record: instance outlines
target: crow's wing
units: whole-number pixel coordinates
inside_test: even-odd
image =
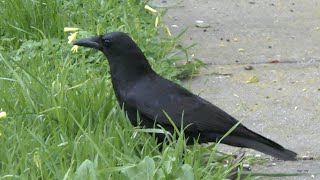
[[[135,84],[128,92],[124,103],[128,105],[132,108],[137,109],[142,116],[147,118],[142,120],[153,121],[146,124],[154,124],[154,120],[165,128],[172,125],[163,112],[164,111],[168,114],[178,128],[181,128],[181,118],[183,112],[183,123],[184,127],[189,124],[192,124],[185,130],[185,134],[190,136],[196,138],[200,135],[199,142],[213,142],[220,138],[231,128],[238,122],[237,120],[209,102],[191,93],[182,87],[158,76],[147,76]],[[285,160],[294,160],[297,154],[266,138],[248,129],[241,124],[239,124],[235,130],[228,136],[222,140],[222,143],[228,144],[233,146],[248,147]]]
[[[237,120],[220,109],[202,98],[191,93],[181,86],[159,76],[148,76],[135,83],[135,85],[129,90],[124,99],[124,103],[130,107],[137,109],[140,114],[152,120],[156,120],[157,124],[171,126],[170,122],[164,113],[166,112],[178,128],[181,128],[182,118],[183,120],[183,126],[190,125],[186,131],[190,131],[194,133],[212,132],[224,134],[233,126],[238,122]],[[237,134],[241,135],[241,129],[239,129]]]

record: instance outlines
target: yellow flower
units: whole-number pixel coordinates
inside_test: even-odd
[[[0,119],[5,119],[7,115],[6,112],[0,112]]]
[[[34,162],[39,169],[42,169],[42,165],[40,156],[38,152],[35,152],[33,156],[33,158]]]
[[[71,50],[73,52],[71,53],[75,53],[78,52],[78,48],[79,46],[78,45],[74,45]]]
[[[166,33],[170,36],[171,36],[171,34],[170,30],[168,26],[166,26],[165,29],[166,29]]]
[[[146,4],[144,8],[149,11],[155,13],[157,13],[157,10],[154,9],[147,5]]]
[[[247,83],[255,83],[259,82],[259,78],[256,76],[254,75],[250,77],[246,82]]]
[[[64,32],[75,32],[79,30],[79,28],[65,27],[64,30]]]
[[[157,16],[155,20],[155,27],[159,26],[158,25],[159,20],[159,16]]]
[[[76,33],[71,33],[69,37],[68,35],[68,44],[71,44],[72,42],[76,37],[78,32],[74,32]]]

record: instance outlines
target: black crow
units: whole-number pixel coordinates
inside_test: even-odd
[[[172,133],[174,129],[167,117],[168,115],[180,130],[182,124],[186,128],[184,132],[189,144],[192,144],[194,139],[198,139],[198,143],[217,142],[231,128],[239,122],[237,120],[216,106],[189,91],[181,86],[158,75],[151,67],[143,53],[137,45],[126,33],[120,32],[113,32],[107,34],[78,40],[73,44],[75,45],[93,48],[102,51],[109,61],[111,77],[114,90],[118,102],[124,109],[133,125],[137,126],[137,111],[141,119],[141,125],[148,128],[153,128],[155,124],[159,125]],[[222,140],[222,143],[234,146],[241,147],[251,148],[272,156],[285,160],[296,160],[296,153],[286,149],[280,145],[250,130],[240,123],[227,137]],[[164,134],[157,134],[158,141],[162,142],[164,139]]]

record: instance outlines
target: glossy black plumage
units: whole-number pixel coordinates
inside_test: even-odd
[[[181,86],[162,77],[153,71],[143,53],[133,40],[127,34],[120,32],[114,32],[99,36],[82,39],[73,44],[93,48],[102,51],[109,61],[111,75],[113,87],[117,98],[120,105],[124,107],[132,124],[137,126],[137,111],[141,118],[141,125],[150,128],[154,127],[155,122],[167,130],[172,132],[173,128],[170,122],[167,118],[164,112],[168,114],[178,128],[181,128],[181,118],[183,112],[183,125],[190,125],[185,129],[185,134],[189,140],[188,143],[193,143],[193,138],[199,138],[199,143],[213,142],[217,141],[231,128],[238,122],[237,120],[216,106],[198,96],[193,94]],[[284,148],[280,145],[248,129],[240,124],[229,136],[222,140],[222,143],[234,146],[251,148],[284,160],[295,160],[297,154]],[[158,134],[158,140],[163,141],[163,135]]]

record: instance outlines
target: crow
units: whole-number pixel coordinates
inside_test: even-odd
[[[193,144],[195,138],[200,143],[216,142],[220,139],[234,126],[239,122],[236,119],[208,101],[196,95],[179,85],[169,80],[162,77],[154,71],[142,51],[128,34],[121,32],[114,32],[103,35],[80,39],[73,44],[96,49],[103,52],[109,62],[112,85],[119,104],[125,111],[132,125],[137,126],[137,114],[141,121],[139,125],[148,128],[152,128],[157,125],[172,133],[174,132],[174,127],[168,118],[172,120],[177,128],[185,128],[184,133],[188,144]],[[221,143],[227,144],[232,146],[250,148],[283,160],[296,160],[296,153],[285,148],[275,142],[260,135],[250,130],[240,123],[228,136],[222,139]],[[165,137],[163,134],[156,134],[158,141],[162,142]]]

